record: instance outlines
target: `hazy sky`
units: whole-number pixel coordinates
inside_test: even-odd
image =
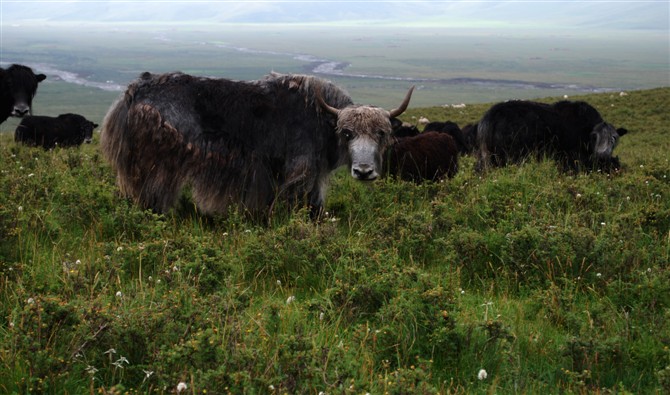
[[[149,0],[140,1],[114,0],[101,1],[95,0],[67,1],[51,0],[0,0],[0,22],[6,26],[52,23],[103,23],[142,22],[173,23],[177,22],[218,23],[298,24],[303,23],[334,24],[440,26],[446,27],[541,28],[583,28],[629,30],[669,30],[670,20],[670,0],[513,0],[449,1],[427,0],[381,1],[324,0],[318,1],[294,0],[290,1],[276,0],[265,1]]]

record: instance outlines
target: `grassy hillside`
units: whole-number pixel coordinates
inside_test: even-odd
[[[182,382],[183,393],[351,394],[580,393],[667,393],[670,389],[670,120],[670,88],[630,92],[627,96],[604,94],[579,97],[592,103],[613,125],[629,128],[616,151],[625,167],[618,174],[561,174],[551,162],[513,166],[480,176],[472,171],[474,159],[463,156],[459,174],[447,182],[417,186],[387,179],[371,184],[357,183],[340,170],[333,178],[327,203],[329,215],[322,223],[309,222],[306,210],[275,218],[270,227],[251,222],[238,215],[206,219],[188,213],[163,216],[142,211],[117,195],[113,174],[98,152],[97,141],[80,149],[45,151],[15,145],[9,132],[0,138],[0,393],[80,393],[175,393]],[[404,119],[452,120],[462,125],[476,121],[489,105],[468,105],[464,108],[422,108],[409,110]],[[477,379],[480,369],[487,371],[487,378]]]

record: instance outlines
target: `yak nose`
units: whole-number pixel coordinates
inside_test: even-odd
[[[16,105],[13,110],[12,115],[16,116],[17,117],[22,117],[26,115],[29,111],[30,107],[26,105]]]
[[[373,175],[374,173],[374,169],[372,166],[368,165],[360,165],[352,168],[352,172],[354,177],[360,180],[372,180],[376,178],[377,177]]]

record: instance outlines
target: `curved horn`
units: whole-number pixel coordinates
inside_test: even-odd
[[[326,111],[337,116],[339,114],[340,110],[327,104],[323,98],[322,93],[320,89],[316,89],[316,99],[320,106]]]
[[[391,110],[389,113],[390,118],[394,118],[402,114],[407,108],[408,107],[411,96],[415,87],[416,86],[412,86],[409,90],[404,99],[404,100],[400,106],[396,109]]]

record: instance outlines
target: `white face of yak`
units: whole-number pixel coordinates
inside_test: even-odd
[[[382,155],[390,142],[391,126],[389,112],[380,108],[368,106],[359,106],[342,109],[338,115],[337,131],[341,144],[346,144],[349,154],[349,164],[352,177],[364,181],[376,180],[382,172]]]
[[[396,109],[389,111],[373,106],[351,106],[341,109],[334,108],[324,102],[320,95],[317,98],[320,104],[326,111],[337,116],[337,133],[341,144],[347,146],[351,175],[358,180],[369,181],[377,179],[382,172],[382,157],[391,140],[391,120],[404,112],[408,106],[414,87],[410,87],[401,105]]]

